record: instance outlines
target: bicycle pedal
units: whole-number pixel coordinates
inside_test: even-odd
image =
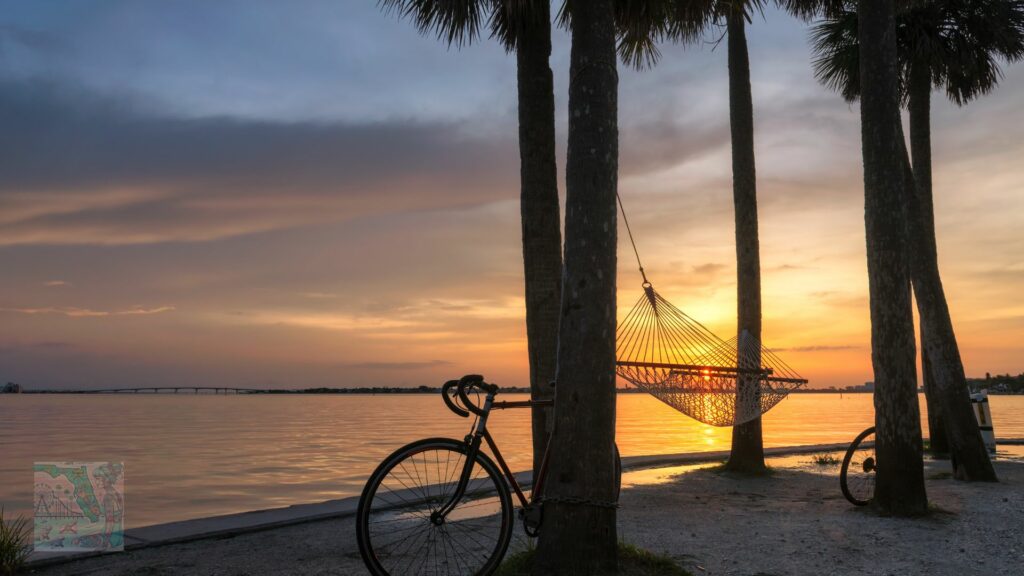
[[[539,529],[542,523],[543,516],[541,507],[536,505],[519,509],[519,515],[528,534],[532,532],[536,533]]]

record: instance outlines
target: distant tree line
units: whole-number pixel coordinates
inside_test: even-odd
[[[255,394],[440,394],[441,387],[423,386],[414,387],[369,387],[335,388],[324,387],[300,389],[272,389],[249,392]],[[500,390],[504,393],[529,393],[530,389],[526,387],[504,387]]]
[[[986,389],[993,394],[1024,394],[1024,373],[1017,375],[1003,374],[1005,375],[992,375],[987,372],[984,378],[968,378],[968,384],[971,392],[977,392]]]

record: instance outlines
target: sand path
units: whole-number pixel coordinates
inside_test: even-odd
[[[662,468],[626,474],[620,512],[620,538],[648,549],[669,555],[697,575],[917,575],[1024,575],[1024,462],[998,462],[1001,484],[966,484],[945,478],[946,462],[929,463],[927,474],[930,501],[940,510],[928,518],[910,520],[879,517],[848,504],[839,493],[835,470],[812,471],[814,466],[794,464],[794,458],[776,463],[776,473],[765,478],[737,478],[707,469]],[[358,575],[366,574],[356,548],[352,518],[339,518],[234,536],[138,550],[38,569],[31,573],[49,576],[69,575],[152,576]],[[525,545],[519,528],[513,546]]]

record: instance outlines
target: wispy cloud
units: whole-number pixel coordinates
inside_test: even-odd
[[[45,287],[70,287],[72,284],[69,282],[62,280],[51,280],[41,283]]]
[[[861,349],[864,346],[850,345],[808,345],[806,346],[799,346],[779,348],[772,349],[773,352],[826,352]]]
[[[49,307],[27,308],[0,308],[0,312],[6,312],[30,315],[41,315],[52,314],[75,318],[87,318],[121,316],[141,316],[159,314],[174,311],[175,306],[162,306],[153,308],[135,307],[117,310],[97,310],[88,308],[72,307]]]
[[[430,360],[432,361],[410,362],[366,362],[350,363],[341,365],[346,368],[372,370],[418,370],[450,366],[454,363],[444,360]]]

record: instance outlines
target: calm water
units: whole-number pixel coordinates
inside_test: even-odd
[[[33,460],[123,461],[126,469],[126,522],[128,527],[357,495],[366,477],[383,457],[407,441],[430,436],[463,437],[470,422],[448,412],[437,395],[323,396],[104,395],[88,396],[0,395],[0,504],[9,511],[30,512]],[[796,394],[765,415],[764,430],[766,446],[847,442],[873,422],[873,412],[870,394]],[[618,395],[618,443],[623,456],[728,449],[731,429],[706,426],[684,416],[645,394]],[[529,467],[529,412],[523,409],[496,413],[489,426],[514,471]],[[1024,396],[993,396],[990,400],[996,434],[1001,437],[1024,437]]]

